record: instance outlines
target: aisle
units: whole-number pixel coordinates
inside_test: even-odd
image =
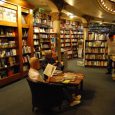
[[[86,68],[77,66],[75,62],[77,61],[75,60],[70,60],[68,69],[71,70],[85,73],[84,86],[84,91],[82,100],[83,100],[81,104],[80,105],[75,107],[72,109],[65,111],[64,111],[58,115],[114,115],[115,113],[115,108],[114,110],[115,104],[115,82],[113,81],[112,80],[110,76],[106,75],[105,74],[105,69],[101,69],[97,68],[93,69],[94,68]],[[9,85],[5,87],[0,89],[0,115],[35,115],[31,110],[31,96],[29,88],[27,83],[25,79],[23,79],[19,81]]]

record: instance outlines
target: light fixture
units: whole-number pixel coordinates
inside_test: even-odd
[[[4,4],[5,0],[0,0],[0,4]]]
[[[69,12],[69,13],[66,14],[71,18],[71,19],[77,16],[75,16],[75,15]]]
[[[115,10],[114,3],[115,5],[115,0],[97,0],[102,8],[108,12],[114,14],[115,14]],[[111,5],[110,6],[110,4],[111,4]]]
[[[110,0],[108,1],[115,2],[115,0]]]

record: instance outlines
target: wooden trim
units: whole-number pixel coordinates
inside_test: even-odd
[[[17,21],[16,23],[12,22],[2,21],[0,21],[0,26],[8,26],[13,27],[17,27]]]
[[[0,79],[0,87],[1,87],[7,84],[17,80],[23,77],[19,74],[21,73],[18,73],[11,76],[8,76],[8,77]]]
[[[23,67],[22,56],[22,26],[21,13],[21,6],[18,6],[18,42],[19,50],[18,51],[20,52],[18,52],[20,56],[19,55],[20,67],[20,71],[22,74],[23,69],[22,71]]]
[[[28,24],[27,24],[22,24],[22,28],[27,28],[28,30],[29,26]]]
[[[10,9],[17,10],[17,5],[11,3],[5,2],[2,4],[0,4],[0,6],[5,7]]]

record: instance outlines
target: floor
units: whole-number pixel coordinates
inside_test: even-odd
[[[82,103],[72,108],[68,108],[65,110],[57,114],[62,115],[115,115],[115,81],[112,80],[111,75],[106,75],[106,69],[100,68],[86,68],[81,66],[77,66],[76,61],[77,60],[71,60],[68,62],[68,66],[69,65],[67,69],[72,71],[81,72],[85,74],[84,85],[84,89],[82,99]],[[24,79],[23,79],[8,85],[0,89],[0,115],[33,115],[37,114],[38,115],[42,115],[39,113],[33,113],[31,109],[32,108],[31,101],[31,95],[30,90],[28,86],[27,81]]]

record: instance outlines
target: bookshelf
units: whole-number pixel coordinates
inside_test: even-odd
[[[19,61],[18,54],[17,52],[18,48],[16,44],[17,34],[16,35],[17,31],[17,27],[10,27],[4,26],[0,26],[0,79],[4,79],[8,77],[12,76],[20,72],[20,68],[19,67],[20,63],[18,63]]]
[[[23,59],[27,58],[27,55],[31,56],[32,54],[32,47],[33,47],[31,43],[32,34],[32,27],[33,27],[30,22],[31,21],[32,21],[30,9],[28,8],[23,7],[14,3],[9,2],[5,1],[4,4],[0,4],[0,87],[17,80],[23,77],[27,74],[27,70],[25,74],[25,70],[23,68],[26,62],[24,59],[25,62],[23,62]]]
[[[87,40],[85,42],[85,66],[88,67],[106,67],[107,65],[107,42],[108,32],[109,30],[107,26],[101,26],[97,25],[93,26],[91,25],[89,30],[90,30],[88,34]]]
[[[51,17],[50,15],[45,13],[46,12],[41,12],[39,9],[34,15],[34,28],[33,26],[34,30],[34,37],[33,35],[34,44],[35,56],[39,58],[43,58],[45,53],[46,52],[51,51],[52,47],[51,49],[51,38],[55,36],[57,34],[53,33],[53,22],[51,21]]]
[[[29,60],[32,54],[32,46],[30,42],[32,38],[31,38],[30,34],[31,28],[29,25],[30,15],[30,9],[25,8],[21,7],[21,15],[22,29],[22,58],[23,68],[23,72],[27,72],[29,68]]]
[[[65,50],[67,51],[67,57],[68,59],[77,58],[82,58],[83,56],[83,52],[84,51],[80,52],[80,56],[78,52],[79,50],[79,48],[83,49],[83,40],[84,42],[83,38],[84,40],[83,31],[83,27],[79,22],[75,21],[68,20],[62,19],[61,22],[60,28],[61,28],[60,32],[61,36],[60,34],[61,44],[61,49],[62,51]]]

